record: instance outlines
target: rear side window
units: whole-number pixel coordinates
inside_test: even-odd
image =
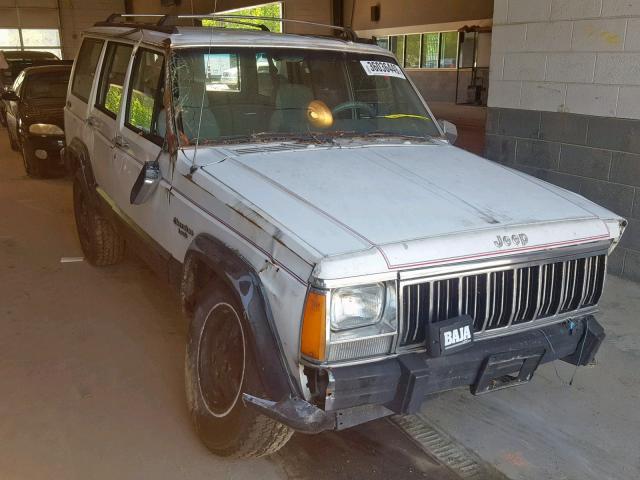
[[[104,42],[103,40],[93,39],[89,38],[84,40],[77,59],[72,87],[72,94],[86,103],[89,98],[94,79],[96,74],[96,70]]]
[[[107,48],[102,70],[99,86],[96,106],[103,111],[114,118],[116,117],[120,109],[123,91],[123,87],[127,70],[132,53],[133,48],[131,45],[110,43]]]
[[[126,119],[126,125],[133,130],[154,142],[161,144],[164,136],[163,128],[159,128],[158,123],[159,114],[162,110],[164,55],[148,50],[141,49],[137,53],[132,75],[132,79],[130,83]]]

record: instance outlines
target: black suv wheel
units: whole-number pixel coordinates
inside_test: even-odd
[[[31,177],[39,177],[43,175],[44,166],[40,160],[36,158],[30,147],[23,140],[22,147],[22,154],[23,162],[26,174]]]
[[[190,328],[185,361],[185,381],[187,400],[196,429],[201,439],[212,452],[222,456],[245,457],[258,457],[275,453],[287,443],[294,432],[289,428],[244,406],[241,397],[242,391],[260,395],[256,364],[246,346],[242,307],[233,295],[214,283],[205,288],[198,302]]]
[[[8,131],[8,133],[10,144],[10,148],[14,151],[19,151],[19,146],[18,142],[14,138],[10,131]]]

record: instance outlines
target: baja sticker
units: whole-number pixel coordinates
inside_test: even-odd
[[[368,76],[390,76],[404,79],[406,78],[404,74],[398,65],[390,62],[376,61],[360,61],[361,64]]]
[[[471,329],[471,327],[467,325],[459,328],[455,328],[451,330],[442,332],[444,343],[444,348],[445,350],[462,345],[472,342],[473,340]]]
[[[455,353],[470,347],[473,345],[473,319],[468,315],[460,315],[460,316],[437,322],[430,323],[428,332],[426,345],[428,354],[433,357],[438,357]]]

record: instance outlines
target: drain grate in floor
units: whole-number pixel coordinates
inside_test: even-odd
[[[465,479],[481,479],[492,477],[477,456],[460,445],[444,433],[438,430],[417,415],[409,415],[401,416],[393,415],[389,420],[402,430],[421,448],[428,454],[453,470],[461,477]]]

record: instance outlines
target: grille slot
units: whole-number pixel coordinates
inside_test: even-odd
[[[282,144],[270,145],[259,145],[251,147],[245,147],[237,148],[233,149],[234,153],[238,155],[244,155],[260,153],[273,152],[296,150],[307,149],[308,145],[304,144],[288,143],[280,143]]]
[[[474,331],[479,334],[497,329],[528,323],[596,305],[602,293],[606,269],[606,254],[584,258],[480,273],[475,273],[402,286],[403,297],[399,346],[404,347],[423,343],[426,339],[427,324],[443,321],[461,315],[470,315],[474,320]]]

